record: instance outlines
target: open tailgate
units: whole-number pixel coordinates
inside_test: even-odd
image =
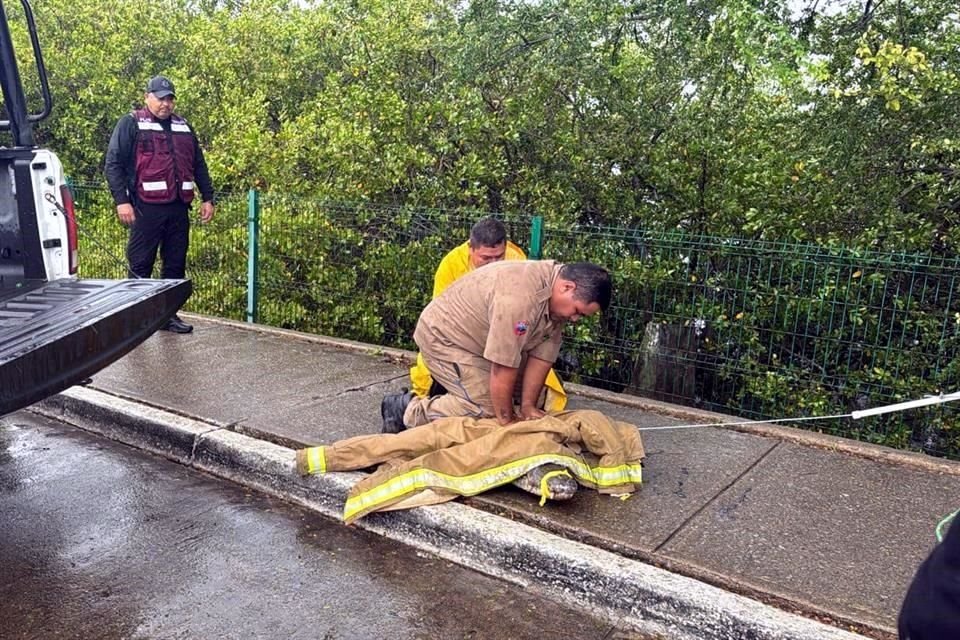
[[[28,283],[11,296],[0,301],[0,417],[59,392],[87,378],[126,354],[164,325],[189,297],[192,287],[190,280],[85,280],[64,279],[51,282]]]

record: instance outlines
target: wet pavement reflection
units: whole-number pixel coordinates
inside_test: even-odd
[[[577,638],[618,639],[642,637],[615,628],[583,611],[571,609],[523,588],[494,579],[173,463],[22,411],[0,419],[0,635],[4,638],[410,638]]]

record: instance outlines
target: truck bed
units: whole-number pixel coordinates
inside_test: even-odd
[[[129,352],[166,323],[191,294],[192,286],[189,280],[88,280],[63,279],[50,282],[27,281],[15,289],[0,289],[0,417],[65,389],[87,378]]]

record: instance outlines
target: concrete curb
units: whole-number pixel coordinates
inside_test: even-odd
[[[683,640],[746,638],[757,640],[861,640],[865,637],[817,622],[667,571],[454,502],[447,504],[366,516],[357,526],[487,574],[542,591],[573,606],[584,607],[618,625],[644,633]],[[339,473],[303,478],[296,473],[293,450],[230,431],[217,425],[191,419],[83,387],[75,387],[31,407],[31,411],[87,430],[295,503],[339,520],[348,489],[364,474]]]
[[[755,435],[787,441],[795,444],[840,452],[862,458],[939,473],[960,476],[960,462],[931,456],[921,453],[897,450],[887,447],[808,430],[767,423],[744,425],[731,424],[718,427]],[[563,384],[570,394],[612,403],[693,423],[732,423],[744,420],[733,416],[659,401],[643,397],[623,394],[567,382]],[[416,353],[408,350],[377,346],[359,342],[256,324],[193,314],[184,314],[192,318],[235,328],[289,337],[370,355],[378,355],[396,362],[412,365],[416,359]]]

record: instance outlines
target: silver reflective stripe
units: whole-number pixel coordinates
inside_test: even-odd
[[[165,191],[167,188],[167,183],[164,181],[154,181],[150,182],[143,182],[142,187],[144,191]]]
[[[188,125],[184,123],[171,123],[171,131],[181,133],[189,133],[190,129]]]
[[[162,127],[159,123],[153,122],[138,121],[137,123],[138,129],[143,130],[151,130],[162,131]]]
[[[192,191],[194,188],[194,183],[191,181],[186,181],[182,183],[182,190],[187,190]]]

